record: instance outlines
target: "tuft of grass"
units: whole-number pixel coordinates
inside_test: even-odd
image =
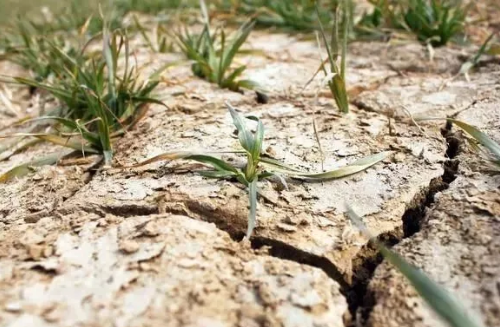
[[[323,70],[333,97],[340,112],[345,113],[349,112],[349,103],[347,94],[345,77],[346,73],[346,65],[347,47],[349,11],[347,0],[343,0],[342,3],[337,5],[334,9],[334,16],[331,40],[329,43],[322,22],[319,20],[320,32],[328,54],[328,60],[330,68],[329,72],[322,61],[320,69]],[[316,8],[319,15],[319,7]],[[340,56],[340,65],[339,61]]]
[[[405,30],[415,35],[419,41],[430,44],[436,47],[445,45],[454,37],[460,33],[463,29],[469,6],[464,6],[461,0],[407,0],[398,2],[391,0],[370,0],[374,7],[372,13],[365,13],[359,22],[355,25],[355,30],[359,36],[380,37],[387,38],[388,35],[397,30]]]
[[[261,0],[227,0],[217,2],[218,9],[228,11],[242,15],[255,17],[256,24],[260,27],[265,27],[278,28],[286,31],[295,32],[309,32],[319,29],[318,20],[325,24],[330,21],[331,15],[331,9],[337,6],[340,0],[316,0],[318,1],[306,0],[272,1]],[[320,7],[319,14],[316,10],[316,4]],[[353,5],[349,7],[354,9],[352,0],[348,1]],[[355,14],[351,10],[350,15]]]
[[[2,137],[33,137],[87,153],[100,153],[104,155],[105,164],[109,165],[112,159],[112,146],[113,140],[132,128],[145,116],[150,103],[164,104],[150,96],[159,83],[155,75],[149,80],[141,82],[137,67],[129,65],[129,46],[127,36],[118,31],[111,34],[104,29],[103,38],[103,49],[101,53],[87,60],[83,60],[79,57],[71,57],[55,44],[49,44],[53,53],[64,65],[52,68],[56,77],[49,81],[41,82],[35,79],[17,77],[13,78],[17,83],[44,90],[60,102],[60,111],[58,115],[44,116],[28,121],[30,122],[49,121],[53,123],[51,133],[30,133],[10,135]],[[118,60],[124,56],[124,69],[118,72]]]
[[[236,167],[218,158],[205,153],[181,152],[170,152],[159,155],[133,166],[130,168],[140,167],[154,162],[168,160],[192,160],[211,166],[213,170],[199,172],[202,176],[213,178],[234,179],[246,186],[248,190],[250,207],[246,237],[250,238],[256,223],[258,181],[275,176],[281,180],[281,175],[308,180],[326,180],[340,178],[360,172],[387,158],[391,152],[384,152],[362,158],[351,164],[335,170],[318,173],[301,172],[278,161],[262,155],[262,146],[264,138],[264,127],[261,121],[255,116],[243,116],[227,102],[228,108],[238,133],[239,142],[243,150],[235,153],[244,153],[247,159],[245,167]],[[257,121],[257,127],[254,133],[247,127],[247,120]]]
[[[430,44],[435,47],[445,45],[453,37],[463,30],[468,7],[463,6],[461,0],[409,0],[407,8],[404,14],[404,20],[409,29],[416,35],[420,41]]]
[[[83,58],[83,54],[79,54],[74,45],[67,42],[65,35],[50,34],[44,35],[39,32],[38,25],[31,21],[18,19],[4,38],[4,54],[2,57],[30,71],[36,81],[43,81],[62,69],[66,66],[66,61],[60,56],[59,51],[64,53],[66,56],[80,59]]]
[[[173,9],[177,9],[183,7],[194,7],[198,4],[196,0],[118,0],[113,4],[122,12],[139,12],[151,14],[159,14],[157,13]]]
[[[395,252],[387,248],[372,235],[363,223],[362,218],[357,215],[349,206],[348,208],[347,215],[350,219],[370,240],[375,245],[386,260],[402,273],[405,278],[409,281],[418,293],[425,301],[439,316],[444,321],[453,327],[484,327],[483,323],[465,310],[464,306],[441,286],[435,282],[422,271],[416,267],[408,263],[405,259]]]
[[[205,25],[200,35],[191,34],[187,29],[182,33],[178,33],[176,38],[181,49],[188,59],[193,61],[192,70],[195,75],[212,83],[216,83],[222,88],[226,88],[236,92],[240,92],[242,88],[253,90],[258,89],[258,85],[254,81],[238,79],[247,67],[243,65],[236,68],[231,68],[234,59],[250,33],[255,23],[254,21],[248,21],[240,27],[229,41],[223,28],[218,28],[212,33],[207,19]]]

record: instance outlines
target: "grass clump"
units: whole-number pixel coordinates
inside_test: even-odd
[[[375,36],[380,35],[385,36],[385,31],[405,30],[415,35],[419,41],[430,44],[436,47],[445,45],[454,37],[460,33],[463,29],[468,10],[468,6],[464,6],[461,0],[407,0],[399,2],[391,0],[369,0],[375,6],[371,13],[364,14],[362,18],[356,26],[355,30],[361,35],[368,35]]]
[[[346,73],[346,65],[347,47],[349,11],[347,0],[343,0],[343,2],[334,8],[335,17],[334,16],[331,40],[329,43],[322,23],[320,21],[320,33],[328,53],[328,62],[330,66],[330,70],[328,71],[323,61],[320,68],[324,73],[333,97],[340,112],[345,113],[349,112],[349,103],[347,94],[345,77]],[[317,7],[318,12],[319,14],[319,7]]]
[[[347,213],[350,219],[377,248],[387,261],[395,267],[412,285],[418,293],[435,313],[445,322],[454,327],[484,327],[483,323],[475,317],[467,313],[463,305],[458,301],[440,285],[435,282],[422,271],[409,263],[400,255],[386,247],[371,234],[364,224],[361,218],[349,207]]]
[[[255,16],[257,24],[264,27],[276,27],[293,31],[312,31],[318,29],[318,20],[324,22],[328,22],[330,18],[329,9],[323,10],[327,7],[333,7],[337,4],[338,0],[320,1],[321,10],[316,13],[316,2],[309,0],[277,1],[259,1],[244,0],[237,2],[236,11],[245,14],[251,14]]]
[[[49,121],[53,123],[51,131],[47,133],[30,133],[10,135],[3,137],[33,137],[87,153],[99,153],[104,155],[105,164],[109,165],[112,159],[113,152],[112,148],[113,140],[134,127],[140,119],[144,117],[150,103],[163,104],[152,97],[151,93],[160,82],[153,76],[147,81],[140,81],[138,69],[129,63],[129,45],[126,35],[118,31],[111,34],[105,30],[103,34],[103,51],[90,59],[84,60],[79,57],[71,57],[60,48],[53,44],[49,44],[55,57],[64,64],[58,67],[53,67],[55,78],[51,81],[41,82],[35,79],[17,77],[13,79],[18,83],[44,90],[59,101],[60,107],[56,115],[44,116],[30,120],[30,122]],[[124,69],[118,72],[118,60],[123,56],[124,62]]]
[[[83,58],[83,54],[79,54],[74,44],[67,43],[65,35],[51,34],[44,35],[39,32],[38,26],[31,21],[19,19],[6,35],[4,38],[4,53],[2,57],[30,71],[35,80],[39,81],[43,81],[52,76],[63,67],[65,67],[66,62],[60,54],[64,53],[65,56],[79,59]]]
[[[404,20],[409,29],[416,35],[420,41],[428,43],[434,46],[444,46],[453,37],[463,30],[465,20],[468,8],[462,5],[462,2],[458,0],[409,0],[408,6],[404,14]]]
[[[261,121],[255,116],[243,116],[227,102],[228,108],[238,132],[238,138],[243,151],[235,152],[245,154],[247,159],[244,167],[236,167],[218,158],[205,153],[181,152],[169,152],[154,157],[131,167],[140,167],[154,162],[166,160],[193,160],[210,166],[214,170],[200,171],[201,175],[212,178],[233,179],[247,187],[249,195],[249,212],[247,232],[247,239],[251,236],[256,223],[258,181],[275,176],[282,180],[282,175],[309,180],[326,180],[340,178],[360,172],[387,158],[390,152],[383,152],[360,159],[351,164],[335,170],[318,173],[301,172],[278,161],[268,158],[262,154],[262,146],[264,138],[264,127]],[[257,123],[256,132],[251,132],[247,125],[247,120],[251,120]]]
[[[240,92],[242,88],[254,90],[258,88],[257,84],[250,80],[238,79],[247,67],[243,65],[236,68],[231,68],[234,59],[237,54],[249,35],[255,23],[254,21],[249,21],[242,25],[229,41],[223,28],[218,28],[212,33],[207,19],[201,34],[197,35],[191,33],[187,30],[182,33],[177,33],[177,41],[182,51],[188,59],[193,60],[192,70],[195,75],[212,83],[216,83],[222,88],[226,88],[236,92]]]

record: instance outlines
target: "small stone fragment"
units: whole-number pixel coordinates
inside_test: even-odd
[[[136,252],[138,251],[140,246],[139,245],[136,241],[130,240],[125,240],[120,243],[120,247],[119,247],[121,251],[127,254],[131,254]]]

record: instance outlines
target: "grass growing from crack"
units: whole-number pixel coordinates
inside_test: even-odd
[[[258,181],[275,176],[282,181],[282,175],[309,180],[326,180],[340,178],[360,172],[372,166],[388,157],[391,152],[384,152],[362,158],[351,164],[335,170],[318,173],[300,172],[278,161],[262,156],[262,146],[264,138],[264,127],[261,121],[255,116],[242,116],[227,102],[228,108],[238,133],[239,142],[247,159],[245,167],[238,168],[216,157],[203,153],[181,152],[170,152],[159,155],[131,167],[133,168],[143,166],[154,162],[168,160],[193,160],[211,166],[213,170],[199,172],[202,176],[213,178],[234,179],[241,183],[248,188],[250,208],[246,235],[247,239],[251,236],[256,223]],[[257,127],[254,134],[247,126],[247,120],[257,121]]]
[[[127,36],[118,31],[110,35],[106,29],[103,34],[103,51],[97,56],[85,61],[70,56],[54,44],[50,44],[52,50],[64,65],[58,68],[55,72],[56,78],[51,82],[41,82],[37,80],[18,77],[13,79],[18,83],[45,90],[60,102],[61,106],[59,115],[44,116],[28,121],[33,122],[48,121],[53,122],[52,131],[47,133],[24,133],[4,136],[0,138],[11,137],[32,137],[87,153],[99,153],[104,155],[105,164],[109,165],[112,159],[113,152],[112,148],[113,140],[134,127],[146,114],[149,104],[154,103],[163,104],[151,97],[151,93],[159,83],[155,76],[146,81],[140,81],[138,69],[129,63],[129,46]],[[118,61],[122,54],[124,56],[125,66],[122,72],[118,72]],[[5,174],[10,178],[17,175],[15,169]],[[26,170],[16,170],[22,172]]]
[[[484,327],[484,325],[475,317],[467,313],[463,305],[457,300],[441,286],[428,277],[423,271],[408,263],[405,259],[395,252],[387,248],[372,235],[364,224],[361,218],[349,207],[346,213],[350,219],[371,242],[375,245],[386,260],[402,273],[405,278],[409,281],[418,293],[439,316],[444,321],[453,327]]]
[[[346,69],[347,44],[348,32],[348,23],[349,17],[348,13],[349,9],[347,0],[343,0],[342,3],[334,8],[334,16],[331,40],[329,43],[322,23],[319,20],[320,33],[328,53],[328,61],[330,66],[330,70],[329,72],[322,61],[320,69],[322,69],[328,82],[329,87],[333,97],[340,112],[345,113],[349,112],[349,104],[345,81]],[[319,8],[317,5],[316,9],[319,15]],[[338,62],[340,56],[340,65]]]

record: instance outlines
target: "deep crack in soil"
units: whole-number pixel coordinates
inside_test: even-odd
[[[447,146],[446,153],[447,160],[443,164],[444,172],[442,176],[432,179],[428,187],[415,196],[413,200],[402,216],[402,227],[392,231],[381,234],[376,239],[390,248],[396,245],[404,239],[410,237],[419,232],[422,228],[427,210],[434,204],[436,194],[437,194],[447,189],[452,182],[456,179],[459,162],[455,157],[459,154],[463,141],[461,134],[452,132],[452,125],[448,123],[441,131],[441,135],[445,138]],[[373,308],[376,304],[376,300],[373,293],[368,292],[368,286],[376,269],[383,261],[383,257],[373,244],[369,242],[359,251],[357,256],[353,260],[353,279],[348,288],[342,290],[347,299],[352,320],[345,323],[349,327],[360,326],[366,326],[369,317]]]

